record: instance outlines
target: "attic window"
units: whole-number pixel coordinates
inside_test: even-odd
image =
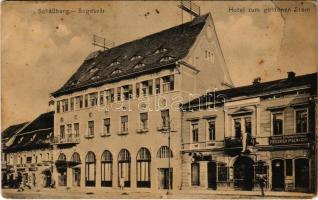
[[[169,51],[165,48],[161,48],[157,49],[154,53],[155,54],[166,52]]]
[[[100,76],[96,75],[98,76],[94,76],[90,79],[92,80],[96,80],[100,78]]]
[[[98,68],[94,67],[90,69],[89,72],[89,73],[93,73],[99,70]]]
[[[139,55],[137,55],[132,57],[131,57],[130,61],[137,60],[137,59],[141,59],[143,57]]]
[[[110,74],[114,75],[118,74],[122,72],[120,69],[116,69]]]
[[[21,137],[18,142],[19,143],[21,143],[23,139],[23,137]]]
[[[35,133],[30,140],[33,141],[34,141],[34,140],[36,136]]]
[[[167,56],[162,58],[161,58],[160,62],[167,62],[173,60],[173,57],[169,56]]]
[[[113,66],[121,64],[117,61],[115,61],[111,63],[110,66]]]
[[[137,69],[145,66],[145,64],[143,63],[139,63],[133,67],[135,68],[133,69]]]

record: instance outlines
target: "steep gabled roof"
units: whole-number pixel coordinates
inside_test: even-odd
[[[13,152],[25,150],[29,150],[43,148],[48,148],[51,146],[51,142],[53,137],[54,125],[54,112],[49,112],[47,113],[43,113],[28,125],[20,132],[17,134],[15,139],[12,144],[4,151],[9,152]]]
[[[95,52],[89,55],[79,68],[63,86],[52,94],[55,97],[88,88],[102,85],[106,83],[116,81],[163,68],[171,66],[177,61],[185,57],[188,53],[205,24],[208,14],[197,17],[191,21],[168,29],[116,47],[103,51]],[[120,73],[113,74],[114,70],[115,71]]]
[[[277,92],[282,91],[286,89],[300,86],[309,85],[311,88],[312,94],[317,94],[317,73],[310,74],[302,75],[292,78],[288,78],[282,79],[250,85],[233,88],[224,90],[220,90],[215,92],[210,92],[204,95],[189,102],[182,104],[182,108],[186,110],[191,108],[192,106],[203,105],[206,103],[211,103],[215,100],[217,101],[214,103],[222,103],[225,97],[226,101],[239,97],[260,96],[273,92]]]
[[[28,122],[23,122],[25,123],[15,124],[17,125],[12,125],[7,128],[1,133],[1,137],[2,141],[8,140],[9,139],[21,130]]]

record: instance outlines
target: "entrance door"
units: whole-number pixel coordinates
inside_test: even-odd
[[[234,168],[234,186],[236,189],[247,190],[252,190],[254,183],[253,185],[254,177],[254,170],[253,165],[254,163],[252,159],[248,157],[242,156],[244,157],[238,157],[233,166]]]
[[[81,169],[79,168],[74,168],[73,171],[73,186],[80,186],[81,173]]]
[[[217,170],[216,166],[216,162],[209,162],[207,163],[208,177],[208,188],[214,189],[215,190],[217,189],[216,178],[216,170]]]
[[[169,184],[170,182],[170,189],[172,189],[173,177],[173,170],[174,169],[170,168],[170,177],[169,174],[169,168],[160,168],[158,169],[159,175],[158,174],[159,180],[159,189],[168,189]]]
[[[284,173],[285,169],[284,164],[284,160],[278,159],[272,161],[272,190],[277,190],[281,191],[284,190],[285,186],[285,178]]]
[[[295,186],[298,191],[307,191],[309,188],[309,164],[308,159],[302,158],[300,158],[295,160]]]

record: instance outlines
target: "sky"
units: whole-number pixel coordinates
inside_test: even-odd
[[[93,33],[113,41],[118,45],[177,25],[182,22],[181,11],[178,7],[179,1],[103,1],[37,2],[7,2],[2,4],[1,31],[1,131],[10,125],[31,120],[41,113],[48,111],[48,102],[50,94],[60,88],[78,68],[88,54],[98,49],[91,44]],[[210,12],[213,18],[216,30],[229,72],[235,86],[250,84],[255,77],[261,77],[262,81],[267,81],[286,77],[288,71],[293,71],[298,75],[317,72],[317,47],[316,42],[317,30],[316,5],[308,1],[300,2],[284,1],[280,2],[262,1],[196,1],[195,3],[200,6],[202,14]],[[69,14],[40,14],[38,9],[50,9],[48,8],[65,9],[71,9],[77,11]],[[103,9],[104,13],[94,14],[85,14],[77,12],[78,9]],[[291,12],[274,12],[264,13],[264,9],[273,9],[276,8],[291,8]],[[183,18],[185,22],[190,19],[189,15],[184,13]],[[246,12],[233,12],[229,11],[244,8]],[[299,8],[306,9],[306,12],[295,12]],[[250,12],[248,11],[257,8],[260,12]]]

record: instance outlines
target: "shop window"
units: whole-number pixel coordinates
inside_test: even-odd
[[[150,174],[151,176],[150,169],[151,159],[151,155],[149,150],[145,148],[141,148],[138,152],[137,157],[137,187],[143,187],[150,188],[151,186],[151,181]]]
[[[283,133],[283,113],[279,112],[280,113],[272,113],[272,132],[273,130],[272,134],[275,135],[282,135]]]
[[[191,166],[191,185],[194,186],[199,186],[200,184],[200,164],[198,163],[192,163]]]
[[[112,187],[112,164],[113,160],[111,152],[107,150],[105,150],[102,155],[101,160],[101,186],[104,187]]]
[[[227,182],[228,180],[228,168],[225,163],[218,163],[218,168],[217,166],[218,173],[217,173],[218,175],[218,179],[217,177],[218,182]]]
[[[307,109],[300,109],[295,111],[296,117],[296,133],[305,133],[307,132],[308,124],[308,114]]]
[[[131,183],[131,173],[130,171],[131,159],[129,151],[125,149],[123,149],[119,152],[118,159],[118,184],[120,187],[120,179],[124,179],[124,186],[126,187],[130,187]]]
[[[91,187],[95,187],[96,179],[96,163],[95,154],[91,151],[87,153],[85,161],[85,185]]]
[[[292,159],[287,159],[285,160],[286,164],[286,169],[284,170],[286,170],[285,174],[287,175],[285,176],[292,176],[293,174],[293,164]]]

